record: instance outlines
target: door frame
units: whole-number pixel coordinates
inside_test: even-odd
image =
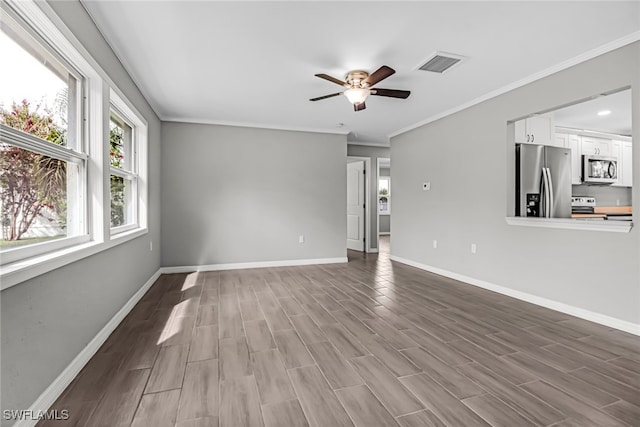
[[[345,172],[346,170],[346,164],[351,162],[348,160],[359,161],[364,161],[365,165],[365,177],[364,181],[365,203],[365,252],[369,253],[373,252],[371,248],[371,210],[370,196],[371,180],[373,175],[371,167],[371,157],[347,156],[347,161],[345,164]],[[345,179],[344,186],[347,187],[346,174]],[[346,217],[346,208],[345,210],[345,219]],[[345,240],[345,249],[346,247],[346,238]]]

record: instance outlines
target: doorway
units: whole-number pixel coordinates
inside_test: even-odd
[[[390,158],[377,158],[377,181],[376,185],[377,189],[376,193],[377,195],[376,205],[377,219],[377,232],[379,245],[383,239],[388,247],[391,231],[391,163]]]
[[[370,225],[368,219],[370,210],[367,189],[367,172],[370,168],[371,158],[355,157],[347,157],[347,164],[347,230],[346,243],[347,249],[363,252],[370,252],[370,242],[367,237],[370,233]]]

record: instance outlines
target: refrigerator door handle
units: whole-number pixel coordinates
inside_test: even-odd
[[[552,180],[551,170],[549,168],[545,168],[547,169],[547,181],[549,199],[548,208],[548,213],[547,217],[552,217],[552,215],[554,211],[554,192]]]
[[[549,216],[549,187],[548,182],[549,184],[548,175],[548,169],[544,167],[544,173],[543,171],[545,189],[544,198],[545,205],[544,208],[544,212],[543,216],[546,218],[550,217]]]
[[[541,170],[540,191],[540,210],[539,217],[546,217],[547,207],[547,187],[546,172],[546,168],[543,167]]]
[[[550,173],[549,168],[542,168],[542,178],[540,181],[540,185],[542,188],[540,196],[540,200],[542,204],[540,208],[540,216],[544,218],[549,218],[551,215],[551,205],[552,201],[551,192],[551,184]]]

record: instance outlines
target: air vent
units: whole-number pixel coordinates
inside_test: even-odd
[[[457,64],[462,61],[465,57],[458,55],[442,52],[436,52],[429,57],[425,63],[417,68],[420,70],[433,72],[441,74],[450,69]]]

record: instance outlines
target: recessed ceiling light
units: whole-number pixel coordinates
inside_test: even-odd
[[[610,110],[602,110],[597,113],[598,116],[606,116],[612,113],[611,112]]]

